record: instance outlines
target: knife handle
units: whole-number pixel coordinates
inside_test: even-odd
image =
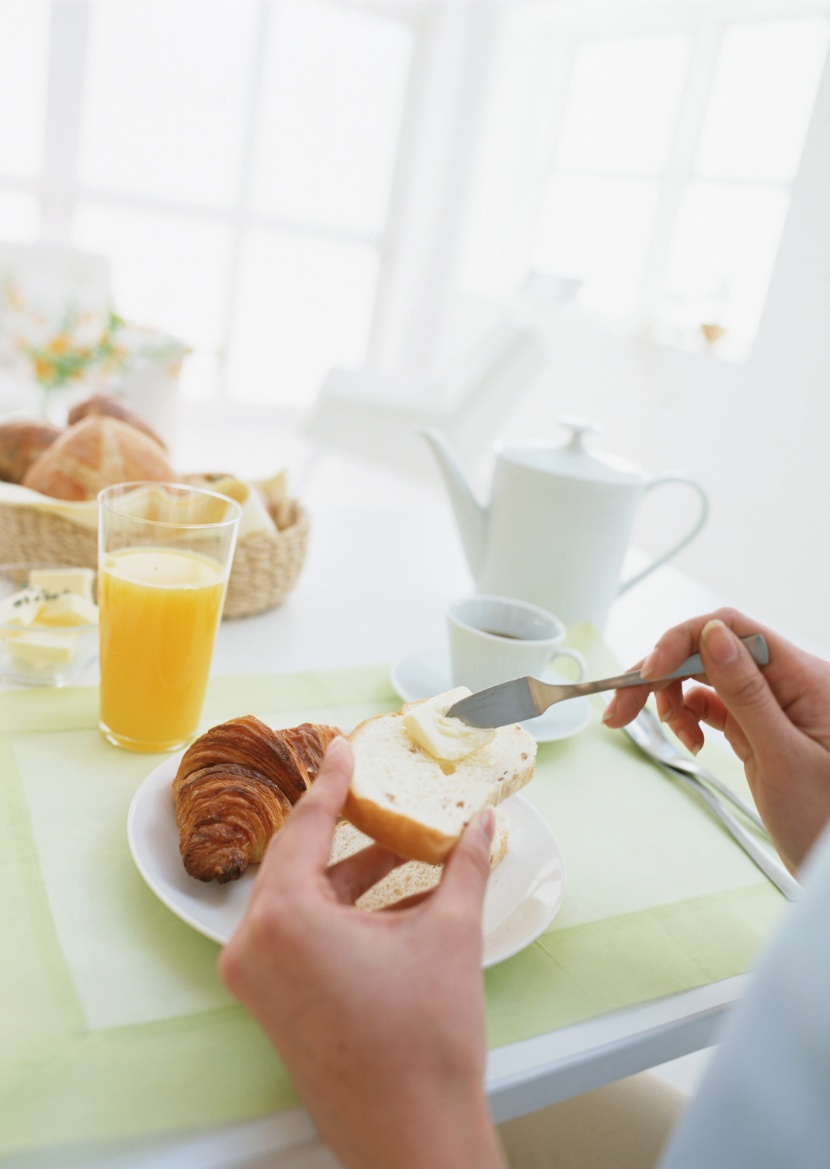
[[[765,637],[759,633],[740,639],[758,665],[763,667],[769,663],[769,650]],[[694,654],[685,660],[677,670],[666,676],[666,679],[687,678],[704,671],[702,659],[700,654]]]

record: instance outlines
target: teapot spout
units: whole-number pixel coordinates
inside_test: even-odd
[[[488,537],[489,523],[488,510],[478,502],[464,476],[457,458],[443,434],[435,428],[419,428],[419,432],[430,446],[437,459],[452,505],[463,548],[473,577],[477,578],[484,564]]]

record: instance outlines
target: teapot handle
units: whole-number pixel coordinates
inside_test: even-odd
[[[685,483],[696,491],[700,500],[700,511],[695,521],[687,533],[667,550],[655,558],[644,568],[620,584],[617,595],[621,595],[675,555],[691,542],[705,524],[709,514],[709,499],[702,486],[690,477],[678,474],[667,474],[654,477],[646,484],[644,493],[667,483]]]

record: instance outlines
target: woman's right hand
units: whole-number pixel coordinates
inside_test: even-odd
[[[697,676],[699,684],[685,691],[678,680],[656,690],[657,712],[694,754],[704,742],[702,723],[722,731],[742,762],[756,805],[785,863],[795,873],[830,817],[830,666],[735,610],[725,609],[681,623],[664,634],[640,667],[648,679],[671,673],[687,656],[700,651],[706,673]],[[603,720],[611,727],[621,727],[637,716],[649,695],[644,686],[618,691]],[[767,667],[759,668],[739,639],[758,632],[765,634],[771,655]]]

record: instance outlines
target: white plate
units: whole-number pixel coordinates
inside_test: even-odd
[[[391,670],[392,685],[403,700],[408,702],[421,700],[444,692],[452,687],[448,651],[444,648],[435,648],[411,655],[398,662]],[[522,726],[541,744],[570,737],[584,730],[590,722],[591,710],[587,698],[581,697],[557,704],[537,718],[523,722]],[[569,679],[553,671],[544,671],[541,681],[558,684],[566,683]]]
[[[171,784],[183,752],[167,759],[152,771],[135,794],[129,811],[127,828],[130,851],[146,884],[172,912],[199,932],[220,943],[227,943],[241,918],[249,900],[258,866],[251,867],[239,880],[223,885],[201,882],[188,876],[181,861]],[[559,909],[564,894],[565,868],[560,846],[544,819],[526,800],[516,794],[502,804],[508,819],[508,853],[490,878],[484,906],[484,967],[489,967],[508,958],[525,948],[542,933]]]

